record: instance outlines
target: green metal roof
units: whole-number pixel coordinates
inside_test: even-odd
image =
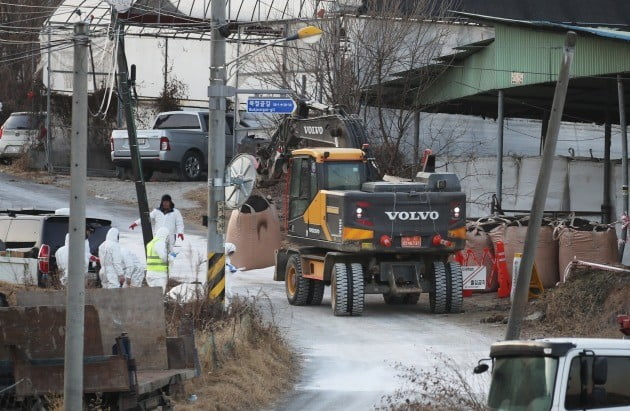
[[[385,106],[401,108],[417,107],[424,111],[470,114],[492,117],[496,116],[496,94],[499,89],[506,90],[506,116],[530,118],[541,118],[541,113],[550,108],[563,50],[567,28],[579,31],[565,111],[565,120],[601,123],[612,116],[614,123],[617,116],[616,73],[630,73],[630,33],[604,29],[584,28],[553,23],[529,22],[484,17],[487,21],[491,21],[495,28],[495,38],[459,47],[460,52],[441,57],[431,66],[398,74],[400,78],[383,85],[381,92],[390,98],[385,100]],[[422,90],[412,102],[401,99],[400,85],[412,83]]]

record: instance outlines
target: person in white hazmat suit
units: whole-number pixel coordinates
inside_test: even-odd
[[[231,264],[231,256],[235,253],[236,249],[235,244],[229,242],[224,244],[226,261],[225,268],[225,305],[228,309],[234,296],[233,290],[232,288],[233,284],[234,276],[238,269]]]
[[[150,212],[150,218],[154,228],[157,230],[161,227],[166,227],[169,231],[169,235],[167,238],[167,244],[169,252],[172,251],[174,245],[177,238],[184,242],[184,225],[183,218],[179,210],[175,208],[170,195],[166,194],[162,196],[160,206]],[[133,230],[140,224],[140,219],[137,219],[128,227]]]
[[[146,278],[147,284],[151,287],[162,287],[163,293],[165,292],[168,279],[168,253],[167,239],[169,235],[169,230],[165,227],[158,228],[158,230],[154,238],[146,246],[147,265]]]
[[[122,250],[119,243],[119,230],[111,227],[107,233],[105,241],[99,246],[99,255],[101,267],[100,273],[101,283],[103,288],[121,288],[125,282],[125,275]]]
[[[145,273],[145,266],[135,254],[126,248],[122,248],[122,253],[124,268],[126,283],[127,286],[134,287],[141,287],[144,279]]]
[[[67,285],[68,278],[69,258],[69,233],[67,233],[65,237],[65,244],[61,247],[55,252],[55,256],[57,268],[60,275],[60,281],[63,286]],[[87,239],[85,241],[85,262],[84,275],[87,275],[89,265],[90,261],[99,261],[95,256],[91,255],[89,243]]]

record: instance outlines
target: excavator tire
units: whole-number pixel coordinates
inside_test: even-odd
[[[312,280],[303,277],[300,255],[296,254],[292,254],[287,261],[285,279],[285,288],[288,301],[291,305],[301,306],[309,304],[309,294],[312,299]]]
[[[448,312],[447,301],[448,301],[447,292],[447,274],[445,264],[440,261],[434,261],[432,264],[433,277],[431,285],[431,291],[429,292],[430,308],[432,313],[441,314]]]
[[[446,264],[447,278],[447,282],[450,286],[448,288],[447,304],[448,312],[453,313],[459,313],[462,311],[463,301],[463,280],[461,266],[455,262],[450,262]]]
[[[325,288],[325,284],[323,281],[315,280],[308,280],[311,281],[311,291],[309,295],[307,303],[310,305],[320,305],[322,302]]]
[[[364,286],[363,269],[361,264],[354,264],[336,263],[333,268],[333,274],[331,288],[331,297],[333,312],[334,316],[358,316],[362,314],[364,306]]]

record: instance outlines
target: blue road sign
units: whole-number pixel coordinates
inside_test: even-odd
[[[286,114],[290,114],[296,109],[296,104],[291,98],[248,98],[247,105],[247,112],[254,113],[267,113]]]

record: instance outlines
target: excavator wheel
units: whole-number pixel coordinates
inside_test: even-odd
[[[447,301],[448,301],[447,292],[447,274],[445,264],[440,261],[434,261],[432,264],[433,277],[431,285],[431,291],[429,292],[430,308],[432,313],[441,314],[448,312]]]
[[[296,254],[292,254],[287,261],[285,279],[285,286],[288,302],[292,305],[302,306],[309,304],[309,297],[310,295],[312,300],[312,280],[303,277],[300,255]]]
[[[448,293],[447,298],[447,304],[448,312],[453,313],[459,313],[462,311],[463,301],[463,282],[461,266],[455,262],[450,262],[446,264],[447,278],[447,283],[450,285],[447,290]]]
[[[311,281],[311,291],[308,298],[307,303],[310,305],[320,305],[323,299],[324,292],[325,288],[325,284],[323,281],[313,280],[308,280]]]
[[[331,288],[331,297],[333,312],[334,316],[358,316],[362,314],[364,306],[364,286],[363,269],[361,264],[356,263],[352,264],[336,263],[333,268],[333,272]]]

